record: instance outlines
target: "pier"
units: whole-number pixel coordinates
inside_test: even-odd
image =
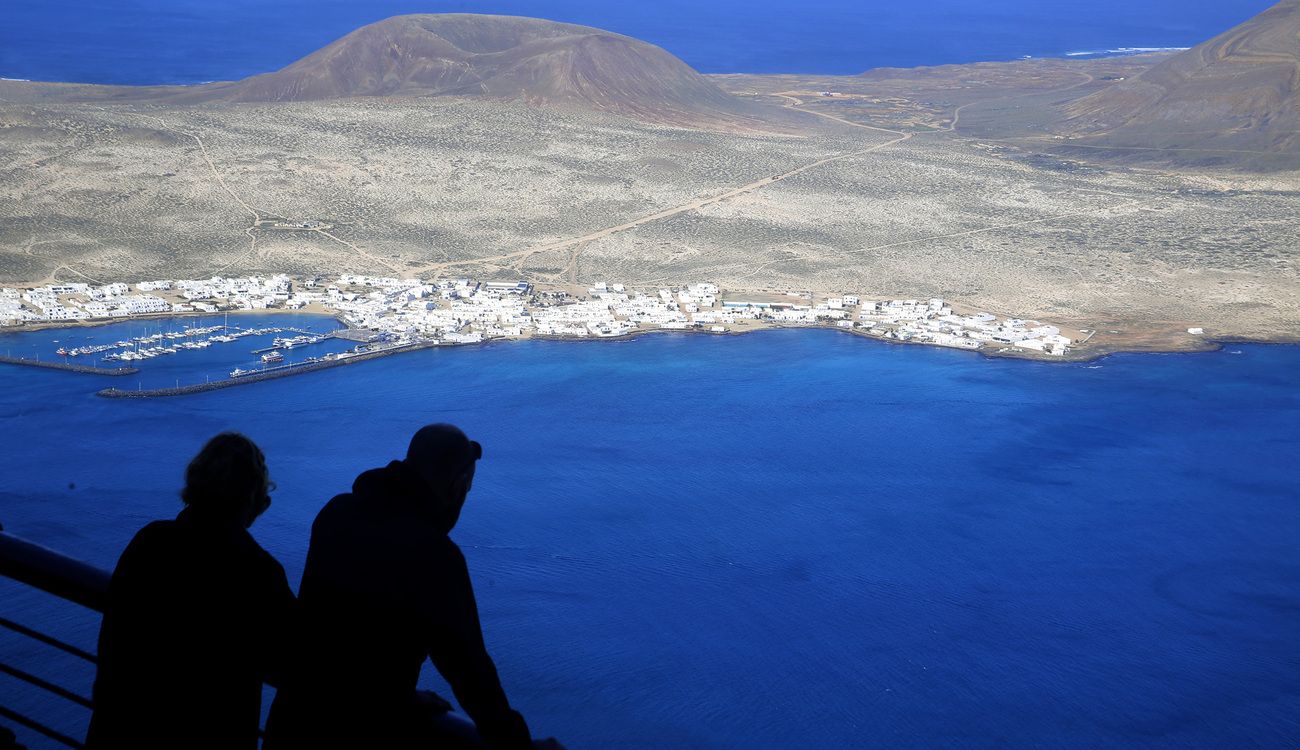
[[[0,356],[0,363],[10,364],[88,374],[115,376],[124,376],[138,373],[140,369],[132,367],[124,367],[108,368],[91,365],[85,365],[30,359],[8,356]]]
[[[272,346],[252,350],[253,354],[259,355],[275,351],[285,351],[304,346],[314,345],[337,337],[334,332],[322,333],[315,333],[308,331],[301,331],[297,329],[283,329],[286,331],[298,333],[296,337],[285,339],[276,338]]]
[[[254,382],[261,382],[278,378],[342,366],[400,353],[438,346],[437,342],[421,341],[413,343],[402,344],[334,359],[321,359],[309,362],[290,364],[225,379],[177,387],[133,390],[111,387],[98,391],[96,395],[108,398],[146,398],[187,395],[222,389]]]

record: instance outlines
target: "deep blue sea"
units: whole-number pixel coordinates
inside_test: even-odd
[[[278,69],[367,23],[402,13],[475,12],[533,16],[594,26],[640,38],[662,46],[702,72],[855,74],[874,67],[930,65],[1102,51],[1128,47],[1190,47],[1273,5],[1274,0],[933,0],[921,4],[878,0],[655,0],[651,2],[611,2],[607,0],[122,0],[4,0],[0,5],[0,77],[121,84],[190,83],[234,79]]]
[[[996,360],[965,352],[875,342],[830,331],[788,330],[735,336],[655,335],[628,342],[522,342],[422,352],[178,399],[108,400],[92,395],[99,387],[197,382],[253,360],[253,339],[147,361],[140,377],[110,378],[0,365],[0,519],[8,530],[109,567],[139,525],[176,513],[183,466],[208,436],[223,429],[243,430],[264,446],[279,491],[253,532],[298,581],[313,515],[360,472],[401,454],[410,433],[425,421],[454,421],[484,445],[485,455],[456,537],[469,558],[489,645],[510,695],[538,734],[558,736],[572,748],[1287,748],[1300,736],[1300,346],[1232,345],[1217,353],[1115,355],[1087,365]],[[6,613],[93,646],[98,621],[84,612],[0,583]],[[145,331],[137,324],[0,336],[0,350],[31,354]],[[1,633],[0,653],[87,690],[88,670]],[[69,732],[79,733],[85,712],[30,695],[0,677],[0,703],[54,715]],[[329,330],[331,319],[292,316],[289,322]]]

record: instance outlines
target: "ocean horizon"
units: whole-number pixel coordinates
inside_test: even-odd
[[[1015,361],[926,346],[888,344],[809,328],[720,336],[665,334],[624,341],[528,341],[414,352],[352,366],[190,396],[122,401],[93,396],[98,387],[196,382],[250,361],[266,336],[145,361],[140,376],[105,377],[0,365],[0,430],[13,437],[0,454],[0,520],[8,531],[108,568],[143,523],[176,515],[183,465],[218,430],[242,430],[264,447],[277,489],[270,510],[251,530],[298,583],[314,513],[362,471],[400,455],[413,429],[428,421],[453,421],[484,445],[484,457],[455,538],[469,559],[487,640],[510,696],[538,735],[555,735],[571,748],[701,747],[1201,748],[1293,746],[1300,707],[1300,571],[1293,554],[1300,531],[1300,483],[1292,466],[1300,439],[1300,345],[1235,344],[1196,354],[1116,354],[1088,363]],[[0,351],[45,353],[196,323],[188,319],[0,334]],[[98,617],[0,579],[0,591],[19,617],[85,647],[93,647]],[[89,688],[89,669],[3,632],[0,649],[77,689]],[[11,707],[46,717],[76,736],[86,712],[46,696],[21,692],[0,675],[0,690]],[[331,329],[331,317],[248,315],[238,325]],[[447,692],[427,664],[421,684]]]
[[[673,0],[650,4],[605,3],[594,0],[486,0],[447,2],[383,0],[361,4],[344,0],[240,0],[218,3],[207,0],[139,0],[123,5],[84,0],[53,4],[32,0],[10,0],[0,30],[0,75],[12,79],[110,84],[191,84],[237,79],[279,69],[366,24],[404,13],[469,12],[532,16],[602,28],[660,45],[703,73],[785,73],[851,75],[876,67],[907,67],[1044,57],[1081,57],[1189,47],[1218,34],[1271,6],[1272,0],[1226,0],[1218,2],[1094,0],[1090,2],[1037,3],[1026,0],[996,0],[975,4],[965,0],[937,0],[922,6],[818,0],[793,6],[773,0],[724,0],[707,4]]]

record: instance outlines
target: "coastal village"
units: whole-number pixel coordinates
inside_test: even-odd
[[[0,327],[68,324],[152,316],[283,310],[330,313],[377,347],[406,349],[413,345],[468,344],[493,340],[532,338],[618,338],[655,330],[731,333],[777,327],[830,327],[885,340],[1044,357],[1063,357],[1080,340],[1053,324],[957,309],[944,299],[868,299],[856,294],[822,296],[800,291],[729,292],[709,283],[636,290],[617,283],[599,282],[585,289],[539,288],[526,281],[481,281],[468,278],[417,280],[343,274],[332,280],[296,279],[281,275],[103,284],[65,283],[22,289],[0,288]]]

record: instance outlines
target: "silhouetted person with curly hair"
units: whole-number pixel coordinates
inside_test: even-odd
[[[298,662],[275,699],[268,724],[267,747],[275,750],[370,747],[398,750],[461,747],[431,720],[437,698],[416,694],[417,682],[424,661],[429,658],[451,687],[458,702],[474,722],[483,743],[497,750],[560,748],[554,740],[533,741],[523,717],[511,707],[486,648],[465,557],[449,536],[473,483],[482,448],[454,426],[439,423],[421,428],[411,441],[406,458],[359,475],[350,493],[335,496],[316,517],[300,591],[302,634]]]
[[[89,748],[257,748],[263,680],[271,677],[284,648],[283,642],[295,602],[282,566],[254,541],[247,528],[270,506],[271,484],[262,451],[248,437],[225,432],[211,439],[188,465],[182,497],[185,507],[174,520],[152,522],[139,531],[124,551],[113,574],[99,640],[99,664],[93,692],[95,707],[86,741]]]

